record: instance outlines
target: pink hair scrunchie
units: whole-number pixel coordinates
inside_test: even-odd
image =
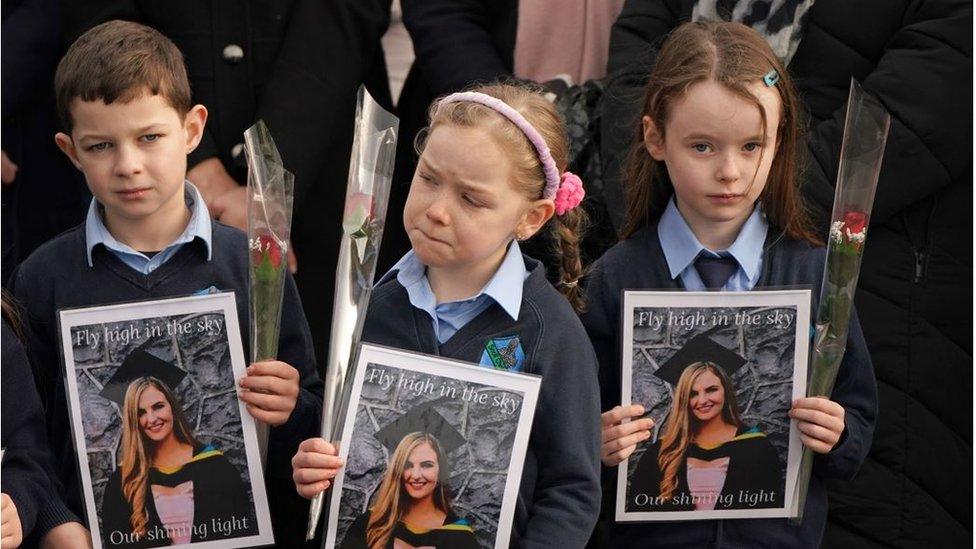
[[[559,186],[554,197],[555,213],[560,216],[573,209],[579,206],[585,196],[585,191],[583,187],[582,180],[575,174],[567,171],[562,174]]]

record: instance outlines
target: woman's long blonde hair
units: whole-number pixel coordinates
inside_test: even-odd
[[[722,411],[722,418],[725,423],[740,428],[742,424],[733,386],[729,378],[723,369],[710,362],[698,362],[690,365],[683,371],[675,388],[672,408],[664,427],[664,432],[661,439],[658,461],[659,468],[662,473],[662,479],[659,486],[659,493],[663,502],[669,500],[673,495],[678,483],[678,471],[684,462],[687,449],[698,429],[700,422],[689,411],[690,396],[692,387],[697,378],[706,371],[711,372],[719,378],[724,391],[724,403]]]
[[[366,534],[367,546],[371,549],[385,549],[397,523],[401,520],[409,505],[410,496],[403,490],[403,474],[407,460],[412,451],[424,443],[429,444],[437,456],[439,470],[438,483],[433,495],[433,502],[437,508],[447,514],[451,514],[451,495],[449,485],[450,474],[446,458],[437,439],[432,434],[421,432],[414,432],[406,435],[400,442],[393,453],[370,512]]]
[[[138,402],[147,387],[153,387],[162,392],[172,410],[173,418],[173,433],[180,442],[196,447],[198,444],[186,420],[181,406],[170,388],[162,381],[154,377],[141,377],[132,381],[126,390],[122,414],[123,421],[121,473],[123,497],[131,507],[130,523],[133,533],[140,537],[146,535],[148,522],[148,513],[146,509],[146,500],[148,496],[148,476],[151,465],[151,457],[147,447],[149,442],[139,425]]]

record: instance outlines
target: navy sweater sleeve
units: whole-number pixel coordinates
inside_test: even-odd
[[[520,548],[584,547],[595,525],[600,506],[600,431],[597,368],[594,354],[576,317],[568,315],[567,321],[548,324],[549,338],[537,351],[548,366],[542,373],[543,380],[533,424],[531,446],[536,455],[539,468],[530,515],[518,544]]]
[[[49,443],[46,436],[42,405],[35,386],[34,378],[24,348],[5,321],[2,326],[2,440],[4,451],[2,470],[2,491],[11,497],[16,507],[25,539],[38,538],[57,525],[78,520],[61,501],[51,473],[51,457]]]
[[[817,455],[814,464],[814,471],[820,478],[829,479],[851,480],[856,474],[867,455],[870,448],[877,414],[878,396],[876,380],[864,337],[858,321],[856,311],[852,311],[852,317],[845,354],[830,398],[845,408],[845,430],[839,443],[827,454]]]
[[[601,404],[601,410],[606,411],[620,404],[620,395],[619,346],[617,325],[620,317],[620,296],[607,296],[607,288],[603,278],[604,261],[599,261],[593,266],[585,284],[587,309],[581,316],[582,323],[591,342],[598,361]]]

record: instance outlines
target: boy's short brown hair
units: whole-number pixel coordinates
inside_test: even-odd
[[[152,28],[128,21],[114,20],[99,25],[87,31],[72,44],[58,65],[55,77],[55,90],[58,114],[66,132],[70,134],[73,124],[70,110],[71,102],[76,98],[86,101],[101,100],[108,105],[118,100],[125,103],[139,97],[148,91],[152,95],[161,95],[182,117],[191,109],[190,88],[182,54],[173,42]]]

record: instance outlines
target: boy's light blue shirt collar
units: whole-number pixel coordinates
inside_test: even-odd
[[[735,241],[727,250],[710,250],[699,242],[678,210],[672,197],[658,223],[658,235],[670,272],[671,277],[675,279],[691,266],[703,249],[714,256],[728,255],[734,258],[752,286],[756,283],[759,277],[762,254],[768,228],[768,224],[758,204],[743,225]]]
[[[473,302],[483,296],[488,296],[502,307],[513,320],[518,320],[522,300],[524,280],[528,275],[519,245],[513,239],[501,264],[493,276],[478,294],[469,298],[449,303]],[[407,291],[409,299],[412,305],[430,313],[431,317],[437,319],[437,305],[448,305],[448,303],[437,304],[435,297],[426,275],[426,268],[411,250],[382,278],[387,279],[394,271],[399,282]]]
[[[169,257],[176,247],[199,238],[205,243],[208,262],[212,257],[212,228],[210,215],[205,203],[197,188],[190,181],[185,181],[184,196],[187,205],[191,212],[191,217],[183,233],[160,253],[160,264]],[[88,211],[85,224],[87,256],[89,267],[93,266],[92,252],[95,246],[100,244],[113,251],[126,256],[134,256],[141,257],[147,262],[152,261],[139,251],[135,250],[129,246],[116,240],[111,234],[105,225],[102,216],[100,204],[93,198]]]

